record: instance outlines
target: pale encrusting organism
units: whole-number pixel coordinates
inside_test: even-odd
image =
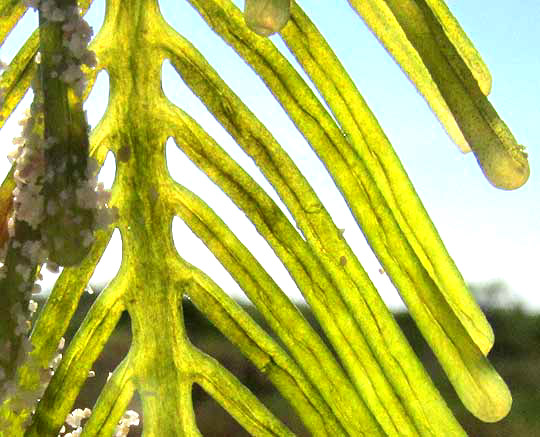
[[[82,409],[78,408],[69,413],[65,421],[65,425],[60,430],[58,437],[79,437],[83,431],[82,421],[88,419],[91,415],[91,410],[88,408]],[[131,410],[127,410],[118,425],[112,437],[126,437],[128,434],[131,426],[137,426],[139,423],[139,414]]]
[[[59,44],[51,44],[51,38],[42,46],[47,52],[39,52],[36,58],[39,73],[33,83],[35,98],[30,110],[20,122],[22,134],[13,141],[15,148],[7,157],[14,165],[13,178],[16,184],[10,194],[12,201],[3,218],[7,232],[0,249],[0,287],[10,309],[9,313],[2,316],[0,335],[0,401],[16,392],[16,371],[29,357],[32,346],[28,339],[32,315],[37,311],[37,304],[30,296],[41,291],[40,285],[33,280],[40,278],[39,269],[44,264],[53,271],[60,266],[76,265],[86,255],[94,240],[93,233],[108,226],[114,218],[114,211],[108,208],[110,194],[97,180],[97,163],[88,156],[88,128],[82,108],[82,94],[86,84],[86,76],[82,70],[82,66],[95,67],[95,54],[87,48],[93,31],[82,18],[77,6],[61,6],[54,0],[26,1],[26,5],[39,9],[41,23],[56,32]],[[44,91],[52,86],[63,105],[68,108],[65,121],[47,115],[54,105]],[[44,385],[40,385],[34,393],[26,392],[20,398],[21,408],[31,406],[39,397]],[[55,368],[62,357],[59,353],[50,367]],[[70,133],[74,119],[80,124]],[[67,132],[63,137],[56,137],[54,132]],[[66,147],[62,142],[77,142]],[[44,383],[49,379],[44,368]],[[46,31],[41,38],[47,38]]]
[[[65,425],[62,426],[57,437],[80,437],[84,429],[84,421],[91,417],[92,411],[88,408],[77,408],[67,415],[65,422]],[[127,437],[132,426],[138,426],[140,422],[138,413],[132,410],[126,410],[126,411],[116,426],[112,437]]]

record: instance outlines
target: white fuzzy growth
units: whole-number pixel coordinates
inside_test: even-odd
[[[21,275],[24,281],[28,281],[30,277],[32,270],[28,265],[23,264],[19,264],[15,267],[15,271],[20,275]]]
[[[104,185],[101,181],[100,183],[98,183],[96,188],[97,198],[97,203],[99,207],[105,207],[110,201],[111,196],[111,192],[108,190],[104,189]]]
[[[40,11],[45,19],[52,21],[51,18],[53,16],[54,12],[57,8],[56,4],[54,0],[41,0],[41,2],[38,2],[38,6]]]
[[[66,423],[67,424],[73,428],[77,428],[81,426],[81,420],[89,418],[91,414],[91,410],[88,408],[82,409],[78,408],[78,409],[73,410],[67,417],[65,421]]]
[[[21,122],[22,134],[13,141],[15,148],[9,155],[9,160],[15,164],[14,176],[16,187],[13,193],[13,214],[8,220],[8,234],[12,240],[11,247],[20,248],[20,252],[29,262],[21,263],[14,268],[24,281],[18,288],[23,294],[28,292],[34,271],[33,266],[46,262],[49,270],[58,273],[58,265],[47,261],[48,256],[45,243],[41,241],[15,241],[15,221],[25,221],[32,229],[38,229],[47,217],[55,217],[61,209],[69,205],[75,205],[79,208],[92,211],[94,219],[88,229],[84,229],[82,217],[69,210],[67,215],[79,223],[82,246],[89,247],[94,241],[93,231],[111,224],[116,218],[115,212],[109,209],[110,194],[96,179],[98,165],[94,159],[89,159],[85,176],[72,187],[65,187],[55,199],[45,199],[42,193],[43,184],[53,184],[57,173],[67,171],[66,160],[55,168],[47,164],[44,151],[58,145],[58,139],[53,137],[42,138],[37,134],[36,123],[44,108],[34,103]],[[26,6],[40,9],[43,17],[51,22],[62,23],[64,51],[51,55],[55,70],[50,73],[52,77],[58,77],[74,89],[75,94],[82,95],[86,85],[86,79],[81,67],[85,65],[93,68],[96,64],[96,56],[87,48],[92,36],[92,29],[81,17],[78,8],[60,9],[55,0],[25,0]],[[28,316],[28,311],[32,315],[37,311],[38,305],[31,299],[25,312],[21,306],[12,309],[12,316],[16,326],[14,334],[18,336],[27,334],[31,326]],[[72,437],[80,435],[82,431],[80,424],[82,419],[89,417],[90,410],[74,410],[70,418],[70,425],[75,429],[68,435]],[[48,237],[56,243],[56,247],[61,248],[66,240],[65,235],[53,235]],[[59,353],[50,363],[50,374],[54,373],[63,355]],[[32,293],[42,292],[39,284],[33,284]],[[0,280],[6,271],[0,266]],[[36,62],[40,62],[41,55],[37,54]],[[80,162],[81,155],[74,158]],[[63,347],[63,338],[58,349]],[[0,101],[4,91],[0,90]],[[90,370],[89,378],[95,374]],[[6,66],[0,62],[0,69]],[[7,243],[1,250],[8,248]],[[124,424],[130,422],[123,419]]]
[[[83,230],[81,233],[82,240],[82,244],[84,247],[88,247],[91,246],[94,241],[94,237],[92,232],[88,230]]]
[[[15,220],[13,216],[8,219],[8,234],[10,238],[13,238],[15,235]]]
[[[132,410],[127,410],[124,415],[119,422],[115,430],[114,437],[126,437],[128,434],[131,426],[138,426],[140,422],[138,413]]]
[[[95,53],[89,50],[88,46],[93,34],[93,30],[81,16],[79,8],[69,8],[65,13],[63,20],[58,20],[63,22],[62,28],[63,32],[63,44],[68,50],[69,55],[66,61],[67,66],[64,71],[60,73],[60,79],[70,85],[78,96],[82,96],[86,87],[86,78],[81,68],[84,64],[93,69],[97,63]]]
[[[139,414],[135,411],[131,410],[127,410],[124,415],[123,419],[128,425],[133,426],[138,426],[139,424]]]
[[[38,304],[36,301],[32,300],[30,300],[28,305],[28,309],[31,315],[32,315],[36,312],[38,308]]]
[[[88,44],[86,36],[83,33],[77,32],[70,35],[72,36],[65,40],[65,44],[74,56],[79,59],[84,55],[86,48]]]
[[[55,22],[61,22],[65,21],[66,17],[66,15],[64,11],[59,8],[54,8],[56,9],[53,9],[50,15],[49,20]]]
[[[78,428],[71,432],[64,435],[64,437],[80,437],[80,436],[82,433],[82,427],[78,427]]]
[[[106,229],[118,219],[118,211],[116,207],[110,208],[105,208],[97,209],[96,213],[95,228],[98,229]]]
[[[62,359],[62,354],[60,353],[58,353],[51,361],[49,365],[49,369],[50,367],[53,371],[57,369]]]
[[[9,153],[8,153],[7,157],[10,163],[12,163],[18,159],[19,157],[23,152],[24,148],[21,146],[19,146]],[[13,139],[13,144],[23,144],[24,142],[24,138],[20,137]]]
[[[33,229],[37,228],[43,219],[44,215],[44,210],[43,197],[41,194],[41,179],[44,173],[45,163],[41,139],[33,133],[33,123],[30,116],[28,116],[20,122],[23,129],[22,135],[13,142],[18,146],[8,155],[8,159],[15,163],[16,169],[14,173],[14,178],[16,183],[16,187],[13,193],[14,207],[14,215],[8,224],[9,235],[13,238],[14,232],[15,218],[22,221],[26,221]]]
[[[21,249],[21,254],[30,260],[30,264],[40,264],[45,261],[47,254],[41,242],[37,240],[30,240],[23,243]]]
[[[22,152],[22,148],[17,148],[15,151],[8,154],[8,158],[12,163],[14,156],[15,158]],[[12,140],[12,144],[17,145],[24,144],[24,140],[25,141],[23,137],[16,137]]]
[[[26,334],[29,330],[31,326],[25,315],[22,311],[21,305],[17,303],[12,309],[12,315],[14,315],[14,319],[16,323],[15,336],[20,336]]]
[[[21,191],[18,196],[14,197],[16,209],[16,218],[27,223],[35,230],[43,220],[43,198],[38,190],[34,190],[35,186],[29,186],[29,190]]]
[[[97,193],[94,189],[90,184],[85,184],[76,189],[76,193],[77,203],[81,208],[90,209],[95,207],[97,203]]]
[[[78,81],[84,78],[84,74],[81,69],[77,64],[71,63],[67,67],[60,75],[61,80],[65,82],[70,85],[74,85]]]

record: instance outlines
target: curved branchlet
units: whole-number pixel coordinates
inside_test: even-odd
[[[286,436],[291,437],[295,435],[284,425],[263,405],[261,401],[217,361],[195,349],[191,349],[192,357],[196,362],[194,380],[198,384],[230,413],[250,434],[263,437],[278,436]]]
[[[345,421],[351,426],[356,425],[356,418],[361,410],[365,415],[363,422],[365,428],[355,432],[377,432],[371,421],[371,414],[362,408],[363,403],[367,404],[373,415],[391,435],[398,432],[393,423],[393,413],[405,424],[409,421],[403,414],[401,408],[367,345],[364,336],[356,325],[331,279],[314,252],[306,243],[277,206],[263,190],[201,129],[189,117],[182,115],[183,123],[177,125],[175,138],[177,143],[191,159],[217,183],[246,214],[265,238],[289,271],[305,298],[312,308],[322,327],[341,359],[361,399],[350,403],[355,406],[351,409],[340,408],[340,413],[348,417]],[[337,373],[335,368],[330,372],[335,379]],[[353,392],[346,396],[351,399],[356,397]],[[382,397],[386,398],[386,406],[382,406]],[[332,364],[326,358],[323,363]],[[216,166],[215,162],[220,162],[220,167]],[[390,415],[387,409],[393,410]],[[374,389],[376,385],[380,391]]]
[[[2,21],[0,23],[0,47],[4,42],[6,37],[14,27],[23,15],[27,9],[24,3],[25,2],[11,1],[0,3],[0,16],[2,17]]]
[[[90,417],[84,425],[83,432],[80,437],[104,435],[113,435],[118,424],[135,392],[135,385],[133,381],[133,371],[132,367],[131,356],[128,354],[111,374],[108,379],[97,400]]]
[[[178,36],[170,50],[169,56],[173,65],[182,77],[244,150],[251,156],[282,198],[315,254],[319,254],[320,247],[327,256],[318,256],[335,280],[344,284],[338,290],[351,311],[383,368],[393,376],[390,380],[404,401],[407,410],[419,427],[429,429],[438,416],[448,429],[449,412],[399,329],[358,260],[345,241],[325,209],[298,169],[268,131],[219,77],[191,44]],[[198,230],[198,220],[207,215],[182,212],[182,217],[200,238],[211,247],[215,244],[215,239]],[[421,400],[431,399],[429,418],[424,404]],[[267,298],[258,301],[254,295],[249,297],[258,306],[267,302]],[[246,253],[238,253],[233,259],[246,259]],[[347,261],[344,267],[340,262],[342,255]],[[402,369],[403,378],[395,369]],[[231,237],[227,236],[222,241],[231,241]],[[213,250],[220,260],[219,250]],[[224,263],[229,271],[233,268]],[[439,413],[434,412],[437,404]],[[254,262],[246,262],[252,267]]]
[[[257,298],[251,286],[244,289],[265,316],[280,338],[286,341],[296,360],[294,360],[261,328],[247,315],[243,309],[205,275],[190,266],[192,279],[179,282],[180,291],[187,294],[200,311],[234,344],[239,347],[240,351],[271,381],[296,411],[308,429],[316,436],[333,436],[346,435],[345,429],[348,425],[339,423],[343,418],[336,412],[337,421],[331,411],[336,409],[335,404],[331,402],[330,381],[324,381],[328,372],[319,372],[320,378],[311,383],[306,375],[315,374],[310,369],[304,370],[297,365],[296,361],[304,363],[311,361],[325,365],[324,345],[319,345],[319,350],[313,350],[309,337],[314,335],[302,316],[295,311],[282,311],[281,326],[268,316],[268,312],[275,312],[275,294],[265,293]],[[302,332],[303,342],[292,345],[283,334],[281,327],[292,320],[295,322],[295,332]],[[197,226],[182,212],[180,216],[197,232]],[[283,302],[281,308],[292,308],[290,302]],[[335,391],[335,395],[339,396],[341,388]]]
[[[349,156],[354,168],[354,161],[362,160],[392,212],[405,238],[424,267],[437,284],[439,292],[448,303],[475,342],[486,353],[490,350],[494,338],[492,330],[478,305],[474,300],[467,288],[466,284],[447,251],[392,146],[350,77],[328,44],[308,17],[299,6],[295,6],[292,13],[291,24],[282,34],[284,40],[322,94],[347,137],[348,141],[336,143],[344,156]],[[348,197],[349,204],[358,202],[354,197]]]
[[[486,67],[473,45],[468,40],[445,4],[440,0],[349,0],[350,4],[366,22],[407,74],[437,115],[449,134],[464,151],[472,150],[484,174],[490,183],[499,189],[512,190],[521,187],[528,179],[530,171],[525,148],[519,144],[486,97],[491,87],[491,79]]]
[[[0,78],[0,129],[4,125],[10,115],[19,103],[31,85],[37,71],[37,63],[34,62],[39,44],[39,35],[36,31],[19,51]]]
[[[49,435],[57,433],[71,409],[80,390],[87,378],[94,362],[99,355],[116,326],[124,308],[123,297],[129,285],[128,278],[119,275],[108,287],[101,292],[85,318],[77,333],[69,345],[42,397],[37,406],[32,423],[25,434],[26,437]]]
[[[269,41],[260,41],[244,24],[241,12],[228,0],[191,0],[213,29],[229,43],[253,68],[280,102],[296,125],[325,164],[349,204],[352,212],[378,258],[396,286],[404,297],[413,317],[465,405],[480,418],[490,421],[503,417],[508,413],[511,403],[511,397],[507,387],[483,355],[485,348],[480,348],[469,334],[414,251],[394,215],[391,204],[387,203],[380,189],[369,172],[370,164],[354,156],[343,132],[301,77]],[[216,14],[224,14],[228,19],[217,21],[209,18]]]

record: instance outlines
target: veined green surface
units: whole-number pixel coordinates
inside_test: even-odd
[[[133,339],[130,351],[102,391],[82,436],[110,435],[135,391],[143,404],[144,436],[198,436],[190,390],[195,382],[224,407],[253,436],[287,436],[293,433],[221,364],[196,350],[186,335],[181,306],[182,295],[188,295],[198,307],[278,389],[314,436],[461,436],[465,434],[413,352],[357,258],[296,165],[267,130],[189,42],[165,23],[155,0],[107,1],[105,23],[92,45],[100,64],[90,73],[88,93],[99,70],[107,70],[111,82],[108,110],[90,137],[90,153],[101,165],[109,149],[119,156],[111,203],[120,212],[114,226],[121,231],[123,252],[121,270],[93,306],[46,389],[26,431],[22,427],[31,410],[15,411],[22,394],[40,389],[39,371],[49,362],[84,289],[111,236],[112,229],[98,233],[96,243],[80,265],[64,269],[31,335],[34,351],[20,369],[17,383],[20,391],[0,405],[0,431],[15,436],[56,436],[95,360],[124,310],[132,319]],[[233,47],[260,76],[330,171],[373,249],[407,303],[417,323],[465,405],[482,420],[497,421],[509,411],[511,394],[485,357],[493,342],[493,333],[468,291],[381,128],[331,49],[303,11],[293,1],[290,20],[280,34],[329,105],[332,116],[271,42],[250,32],[241,13],[229,0],[190,0],[213,29]],[[385,43],[395,44],[394,54],[411,56],[411,68],[426,86],[424,94],[460,143],[461,120],[474,131],[485,127],[470,113],[456,115],[431,70],[444,63],[418,50],[407,38],[419,10],[433,14],[426,25],[437,30],[437,41],[443,41],[444,54],[457,53],[459,80],[473,82],[481,95],[489,93],[490,77],[482,61],[445,6],[441,1],[408,1],[401,7],[393,2],[369,1],[361,3],[379,19],[386,16],[394,28]],[[254,257],[208,205],[169,176],[165,160],[165,142],[169,138],[241,208],[282,261],[310,305],[334,351],[335,355]],[[161,87],[161,66],[166,59],[256,164],[276,190],[298,224],[298,231],[265,192],[190,116],[166,100]],[[274,340],[204,273],[182,260],[173,244],[171,230],[173,217],[180,217],[220,260],[256,306],[281,342]],[[32,35],[0,80],[8,94],[0,112],[0,128],[25,93],[33,76],[38,34]],[[0,42],[24,11],[16,1],[0,0],[8,20],[0,24]],[[12,174],[3,183],[0,199],[7,205]]]

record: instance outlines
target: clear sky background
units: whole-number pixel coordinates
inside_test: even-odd
[[[461,154],[403,73],[344,0],[299,0],[331,45],[346,67],[394,146],[450,253],[467,281],[475,285],[500,280],[508,285],[515,298],[532,310],[540,311],[540,287],[537,276],[540,256],[540,148],[540,56],[537,51],[540,40],[540,3],[536,0],[522,0],[518,2],[492,1],[447,0],[449,6],[481,53],[492,74],[493,84],[490,100],[520,142],[528,148],[532,175],[525,186],[516,191],[506,192],[494,188],[484,178],[472,154]],[[304,140],[252,70],[211,31],[186,1],[162,0],[160,4],[167,20],[196,46],[255,114],[261,118],[308,178],[352,247],[356,250],[366,270],[385,299],[393,307],[400,306],[399,298],[386,276],[379,273],[379,264],[371,253],[339,193],[324,169]],[[167,148],[170,171],[176,179],[194,191],[213,207],[256,255],[286,292],[297,298],[301,297],[286,271],[245,217],[172,143]],[[163,88],[169,98],[188,112],[277,200],[277,196],[251,161],[191,93],[168,64],[163,66]],[[241,290],[184,224],[177,220],[174,225],[174,237],[180,254],[212,276],[228,292],[238,296]],[[29,12],[0,49],[0,59],[8,63],[37,24],[37,16]],[[86,105],[91,126],[95,126],[105,110],[108,92],[107,75],[102,72]],[[93,283],[104,283],[113,276],[119,265],[120,244],[117,234],[93,277]],[[28,95],[1,132],[2,156],[10,147],[11,139],[19,133],[17,122],[30,102]],[[104,0],[96,0],[86,17],[96,32],[103,20]],[[101,175],[109,185],[114,177],[112,156]],[[9,166],[3,155],[0,159],[0,171],[3,175]],[[272,41],[291,59],[277,35]],[[243,0],[236,0],[236,4],[243,8]]]

